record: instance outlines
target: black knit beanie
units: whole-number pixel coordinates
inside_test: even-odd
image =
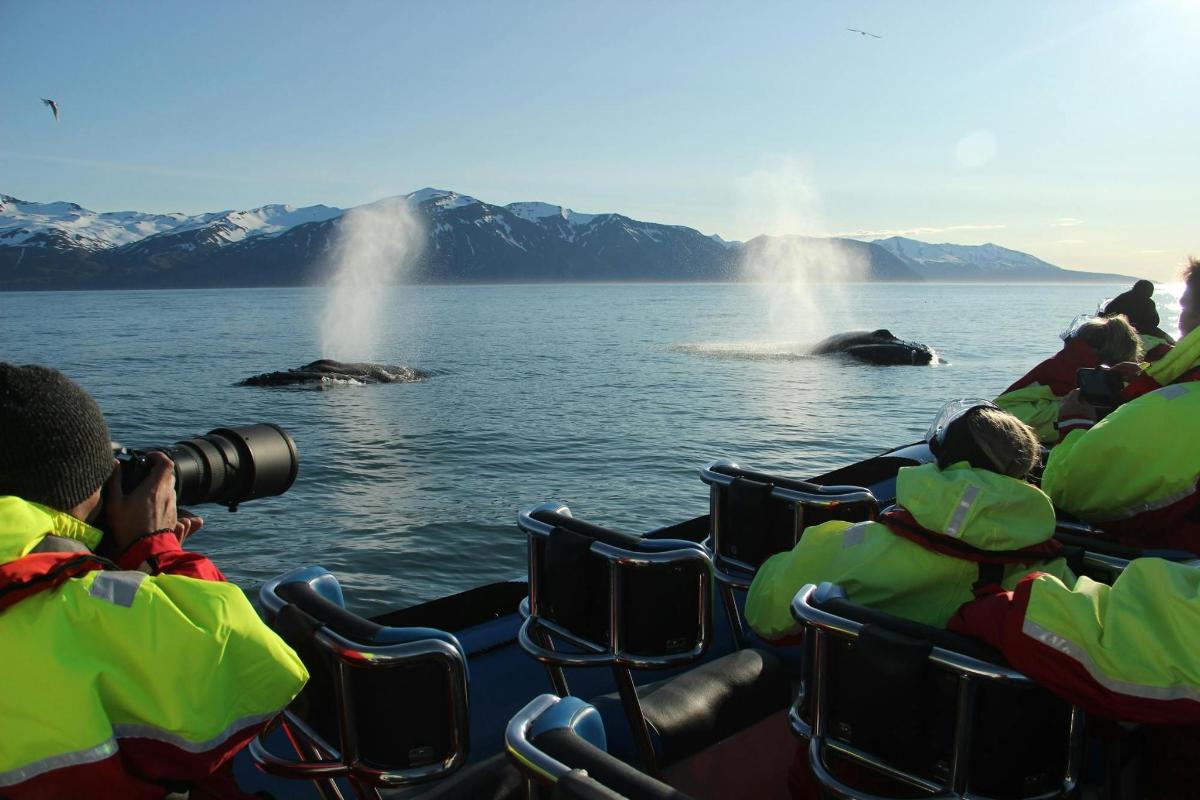
[[[13,495],[66,512],[85,500],[101,487],[112,471],[112,452],[106,423],[95,401],[80,387],[57,370],[34,365],[18,366],[0,362],[0,495]]]
[[[1153,298],[1154,286],[1152,282],[1143,279],[1137,281],[1131,289],[1120,294],[1106,305],[1103,310],[1104,316],[1125,315],[1133,327],[1140,333],[1147,333],[1158,327],[1160,320]]]

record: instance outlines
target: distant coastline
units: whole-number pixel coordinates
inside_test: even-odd
[[[745,242],[727,241],[684,226],[639,221],[619,214],[583,214],[548,203],[528,202],[494,205],[450,191],[426,189],[348,210],[319,205],[300,209],[284,205],[194,215],[123,212],[97,213],[68,202],[35,203],[0,194],[0,291],[38,291],[303,287],[325,283],[332,263],[347,256],[340,244],[348,214],[399,203],[419,233],[406,247],[413,254],[398,284],[433,285],[600,283],[782,282],[839,283],[919,282],[956,283],[1125,283],[1133,277],[1063,269],[1029,254],[995,245],[934,244],[896,236],[875,241],[797,236],[759,236]]]

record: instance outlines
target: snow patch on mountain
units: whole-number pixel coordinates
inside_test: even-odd
[[[989,243],[981,245],[960,245],[948,243],[933,244],[898,236],[894,236],[874,242],[903,260],[922,266],[938,266],[985,267],[994,272],[1038,270],[1054,270],[1060,269],[1031,255]]]
[[[406,197],[413,206],[423,205],[430,202],[437,207],[447,209],[461,207],[481,202],[475,198],[450,191],[427,187],[411,193]]]
[[[568,208],[540,202],[517,202],[506,205],[506,209],[515,215],[532,222],[540,222],[544,219],[558,217],[573,225],[582,225],[591,222],[597,215],[576,212]]]
[[[224,241],[232,243],[254,236],[276,235],[302,224],[324,221],[338,217],[343,213],[341,209],[320,205],[311,206],[298,209],[290,205],[275,204],[251,210],[218,212],[179,226],[169,232],[178,233],[212,227],[215,234]]]

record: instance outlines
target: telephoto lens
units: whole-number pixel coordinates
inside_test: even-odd
[[[128,451],[117,456],[122,462],[122,483],[126,493],[143,480],[149,469],[144,453],[155,450],[165,453],[174,462],[176,497],[178,505],[217,503],[235,510],[239,504],[253,499],[284,494],[296,479],[299,463],[298,450],[291,436],[279,426],[268,422],[243,426],[214,429],[204,436],[180,441],[173,445]]]

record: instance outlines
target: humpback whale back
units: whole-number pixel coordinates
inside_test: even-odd
[[[402,365],[377,364],[368,362],[341,362],[329,359],[320,359],[298,368],[261,374],[244,379],[237,384],[243,386],[282,386],[414,382],[430,378],[432,373]]]
[[[868,363],[888,365],[925,365],[931,363],[934,357],[933,351],[923,344],[901,340],[896,337],[887,329],[878,329],[874,331],[854,331],[833,335],[816,344],[809,352],[814,355],[844,354]]]

